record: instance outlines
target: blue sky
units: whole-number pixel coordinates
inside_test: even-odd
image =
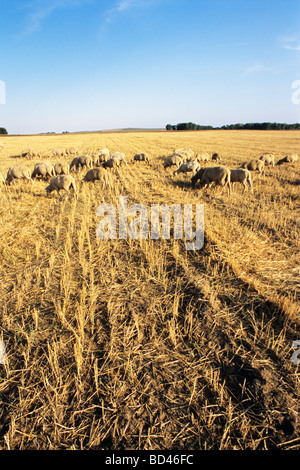
[[[170,124],[192,121],[198,124],[217,126],[234,123],[272,121],[293,123],[300,121],[300,105],[292,102],[293,82],[300,79],[300,0],[49,0],[0,0],[0,79],[6,86],[5,104],[0,104],[0,127],[5,127],[10,134],[110,129],[128,127],[158,128]]]

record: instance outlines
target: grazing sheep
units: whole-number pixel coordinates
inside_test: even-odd
[[[31,178],[40,177],[44,179],[55,176],[55,170],[52,164],[48,163],[39,163],[37,164],[36,164],[33,171],[31,175]]]
[[[265,165],[272,165],[274,168],[275,164],[275,158],[273,154],[265,154],[263,155],[258,159],[264,161]]]
[[[191,149],[175,149],[173,153],[173,155],[178,155],[182,157],[182,163],[184,163],[191,160],[194,156],[194,151]]]
[[[100,154],[98,155],[99,165],[101,165],[101,163],[105,162],[110,158],[108,154],[108,156],[105,154]]]
[[[68,155],[65,149],[59,148],[61,149],[53,149],[50,154],[50,157],[65,158],[67,158]]]
[[[212,156],[212,161],[221,162],[221,158],[219,154],[218,153],[214,153]]]
[[[72,187],[77,198],[77,191],[76,184],[74,178],[70,175],[58,175],[51,179],[51,180],[49,184],[45,189],[48,197],[52,191],[56,190],[58,195],[59,195],[59,191],[63,189],[67,192],[68,192]]]
[[[66,154],[70,156],[71,155],[76,155],[78,154],[78,150],[74,147],[69,147],[71,148],[67,148],[65,151]]]
[[[191,181],[194,188],[197,181],[200,180],[200,188],[203,188],[205,186],[209,187],[213,182],[214,184],[222,187],[222,191],[228,185],[229,194],[231,194],[231,186],[230,171],[227,167],[223,166],[218,166],[216,167],[212,167],[202,168],[192,177]]]
[[[234,188],[234,183],[237,182],[243,184],[245,193],[247,186],[248,183],[251,189],[251,192],[253,192],[253,188],[252,184],[250,171],[246,169],[239,168],[237,169],[232,169],[230,170],[231,174],[230,179],[231,177],[232,189]]]
[[[260,178],[262,174],[264,177],[265,173],[265,164],[263,160],[252,160],[249,162],[244,162],[241,166],[240,168],[244,168],[249,170],[250,171],[258,171],[259,173],[259,178]]]
[[[88,155],[84,155],[76,157],[72,160],[69,170],[71,172],[73,169],[74,168],[77,172],[80,168],[81,170],[84,166],[88,168],[92,168],[93,164],[92,163],[92,158]]]
[[[135,162],[139,161],[140,163],[141,161],[149,163],[149,157],[147,153],[138,153],[140,154],[135,154],[132,161]]]
[[[107,186],[111,187],[110,174],[107,170],[102,167],[98,167],[100,168],[94,168],[89,170],[81,181],[81,183],[86,182],[92,182],[94,183],[99,180],[104,182]]]
[[[59,162],[54,164],[55,175],[61,175],[65,174],[65,175],[69,174],[69,165],[67,163],[63,163]]]
[[[30,149],[23,150],[20,155],[21,158],[33,159],[35,157],[40,157],[39,153],[34,149],[32,148],[28,148]]]
[[[195,161],[200,162],[198,163],[203,162],[209,161],[210,158],[208,153],[203,153],[199,154],[196,154]]]
[[[109,149],[105,148],[98,150],[98,152],[97,152],[99,156],[99,163],[101,163],[107,161],[109,159],[110,153]]]
[[[97,153],[93,153],[91,154],[92,164],[94,166],[98,166],[99,164],[99,155]]]
[[[277,165],[280,165],[284,163],[296,163],[294,162],[298,161],[298,156],[297,154],[294,154],[287,156],[283,158],[277,162]]]
[[[118,160],[120,164],[125,163],[127,166],[126,155],[124,153],[118,152],[114,152],[111,156],[110,158],[116,160]]]
[[[167,167],[175,166],[179,167],[183,162],[182,157],[176,154],[177,155],[173,155],[166,158],[163,164],[164,168],[165,169],[169,168]]]
[[[180,174],[178,173],[183,173],[192,172],[194,175],[200,168],[200,164],[196,161],[189,161],[191,162],[182,163],[178,169],[173,172],[173,174],[174,176]]]
[[[103,168],[115,168],[115,167],[119,168],[121,164],[120,160],[116,158],[111,158],[101,164]]]
[[[31,178],[31,172],[29,168],[27,166],[23,165],[16,165],[18,166],[11,167],[8,169],[6,179],[5,181],[9,186],[13,180],[21,179],[25,179],[29,181],[33,184],[34,184],[32,179]]]

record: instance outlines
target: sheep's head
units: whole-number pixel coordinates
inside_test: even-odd
[[[45,190],[47,194],[48,197],[49,195],[54,189],[54,188],[50,183],[45,189]]]

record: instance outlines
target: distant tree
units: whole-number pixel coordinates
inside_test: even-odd
[[[0,134],[6,134],[7,136],[8,133],[6,129],[2,127],[0,127]]]
[[[168,131],[172,130],[172,125],[171,124],[167,124],[166,126],[166,130]]]
[[[185,123],[178,123],[177,125],[173,125],[167,124],[167,130],[180,130],[178,131],[187,130],[200,130],[221,129],[230,130],[234,129],[243,130],[277,130],[284,129],[288,130],[293,129],[300,129],[300,123],[291,124],[283,123],[278,123],[274,122],[274,123],[269,122],[255,123],[247,123],[243,124],[239,123],[227,125],[224,125],[220,127],[216,127],[203,125],[198,125],[191,122]]]
[[[220,128],[225,129],[237,129],[258,130],[277,130],[288,129],[286,130],[295,129],[300,129],[300,124],[298,123],[293,124],[279,123],[264,122],[262,123],[253,123],[237,124],[225,125]]]

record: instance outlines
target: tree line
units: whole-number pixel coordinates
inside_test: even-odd
[[[189,130],[199,130],[222,129],[229,130],[236,129],[241,130],[245,129],[256,130],[285,130],[300,129],[300,123],[296,123],[292,124],[272,122],[254,123],[249,123],[243,124],[239,123],[235,124],[225,125],[221,127],[216,127],[204,125],[200,125],[190,122],[186,123],[180,123],[176,125],[166,124],[166,131]]]
[[[8,134],[6,129],[2,127],[0,127],[0,134]]]
[[[194,123],[190,122],[188,123],[179,123],[176,125],[167,124],[166,126],[166,130],[206,130],[213,129],[213,126],[198,125]]]

